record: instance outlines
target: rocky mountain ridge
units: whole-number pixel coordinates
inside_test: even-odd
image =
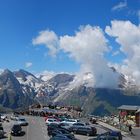
[[[49,75],[42,75],[37,77],[34,75],[24,70],[20,70],[12,72],[10,70],[6,69],[0,75],[0,104],[5,107],[14,108],[12,109],[23,107],[27,107],[31,104],[35,102],[38,102],[42,104],[47,104],[51,102],[56,103],[54,104],[69,105],[74,105],[82,107],[85,111],[85,113],[97,113],[98,115],[98,110],[100,109],[105,113],[109,113],[115,110],[115,108],[123,103],[119,98],[121,98],[124,100],[124,104],[133,104],[133,99],[132,102],[129,98],[135,99],[137,102],[134,103],[140,104],[139,92],[136,89],[136,88],[132,90],[131,85],[132,85],[123,74],[119,74],[120,80],[117,89],[112,89],[93,87],[92,82],[93,84],[93,76],[90,72],[83,74],[80,78],[76,75],[69,74],[65,73]],[[112,100],[117,103],[115,105],[112,101]],[[131,88],[132,92],[129,92]],[[45,76],[45,78],[42,77]]]

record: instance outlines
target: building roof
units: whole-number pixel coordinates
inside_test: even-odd
[[[136,112],[136,113],[140,113],[140,107]]]
[[[118,106],[118,110],[127,110],[136,111],[140,109],[140,106],[127,105],[123,105],[119,107]]]

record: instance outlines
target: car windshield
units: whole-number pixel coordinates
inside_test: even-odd
[[[76,126],[84,126],[84,124],[82,123],[76,123],[72,125]]]
[[[54,119],[48,119],[49,122],[53,122],[57,120]]]
[[[69,134],[69,131],[65,130],[62,129],[61,131],[62,133]]]
[[[19,125],[15,125],[14,124],[13,129],[17,129],[20,130],[21,128],[21,126]]]
[[[79,129],[79,130],[83,130],[88,131],[86,130],[91,130],[91,129],[86,127],[82,127],[80,128]]]
[[[19,119],[19,121],[27,121],[24,119]]]
[[[3,127],[0,127],[0,130],[3,130]]]
[[[77,122],[74,120],[66,120],[69,122]]]
[[[69,126],[69,124],[65,123],[63,123],[59,125],[63,126]]]

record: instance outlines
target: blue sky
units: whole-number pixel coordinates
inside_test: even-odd
[[[70,72],[77,72],[80,68],[80,64],[73,58],[69,57],[68,52],[60,51],[57,55],[57,57],[52,57],[48,54],[49,50],[45,45],[41,44],[37,45],[33,45],[32,40],[37,37],[40,31],[49,30],[47,29],[54,31],[58,37],[66,35],[73,36],[78,29],[80,25],[84,25],[99,26],[104,32],[107,25],[111,25],[111,20],[120,20],[124,21],[128,20],[132,23],[137,26],[139,25],[139,19],[138,12],[140,9],[140,0],[128,0],[126,1],[120,0],[61,0],[1,0],[0,3],[0,69],[4,69],[7,68],[12,70],[25,69],[37,73],[45,70],[59,72],[65,71]],[[122,60],[125,59],[125,54],[121,53],[121,52],[117,55],[112,56],[112,52],[105,54],[105,58],[109,61],[115,63],[122,63]],[[108,45],[112,47],[113,52],[117,51],[120,46],[116,43],[114,38],[111,37],[105,33],[105,37],[106,37],[108,41]]]

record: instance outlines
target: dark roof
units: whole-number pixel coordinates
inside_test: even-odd
[[[140,106],[136,106],[128,105],[123,105],[119,107],[118,106],[118,110],[126,110],[137,111],[140,107]]]

